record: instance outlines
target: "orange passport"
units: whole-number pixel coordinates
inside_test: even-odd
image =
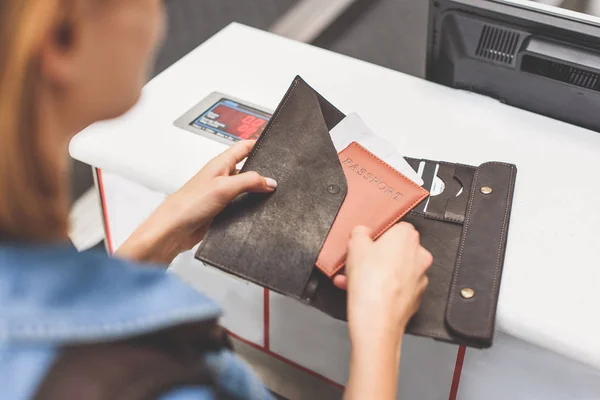
[[[316,263],[317,267],[329,277],[333,277],[345,264],[350,233],[354,227],[361,225],[367,226],[373,230],[373,239],[376,239],[428,196],[429,192],[390,166],[355,141],[338,154],[348,185],[348,192],[321,250]]]

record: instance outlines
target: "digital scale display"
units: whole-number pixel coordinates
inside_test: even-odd
[[[175,121],[173,125],[198,135],[227,145],[231,145],[240,140],[257,140],[266,127],[272,115],[271,110],[219,92],[212,92]]]
[[[192,125],[208,133],[233,142],[240,140],[256,140],[260,135],[266,126],[270,118],[270,114],[239,103],[228,99],[223,98],[192,122]]]

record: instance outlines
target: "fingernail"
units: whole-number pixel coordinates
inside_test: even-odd
[[[274,179],[270,178],[265,178],[266,185],[270,188],[274,189],[277,188],[277,183]]]

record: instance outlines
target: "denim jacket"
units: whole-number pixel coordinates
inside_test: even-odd
[[[79,253],[69,245],[28,245],[0,243],[0,391],[0,397],[10,399],[28,399],[35,395],[37,387],[45,376],[63,345],[121,339],[143,334],[189,322],[213,319],[220,315],[220,309],[211,301],[185,284],[175,275],[158,268],[150,268],[107,256],[100,252]],[[235,399],[269,399],[270,395],[245,364],[228,350],[206,355],[206,363],[215,373],[217,384]],[[214,398],[213,391],[204,386],[173,391],[159,400],[201,400]]]

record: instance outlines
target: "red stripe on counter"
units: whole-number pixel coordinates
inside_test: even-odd
[[[456,400],[458,392],[462,370],[466,351],[466,346],[461,345],[458,350],[454,372],[449,399],[450,400]]]
[[[263,310],[264,314],[263,319],[264,317],[264,346],[265,350],[270,351],[270,305],[269,290],[264,287],[264,308]]]
[[[228,331],[231,336],[250,346],[263,352],[274,358],[283,362],[308,374],[316,378],[341,390],[345,387],[330,379],[296,363],[278,354],[266,349],[262,346],[247,340],[241,337],[230,331]]]
[[[109,253],[113,254],[114,250],[113,249],[113,245],[109,226],[109,222],[106,204],[105,201],[105,196],[101,170],[96,168],[97,177],[103,214],[105,230],[105,235],[106,243]]]

